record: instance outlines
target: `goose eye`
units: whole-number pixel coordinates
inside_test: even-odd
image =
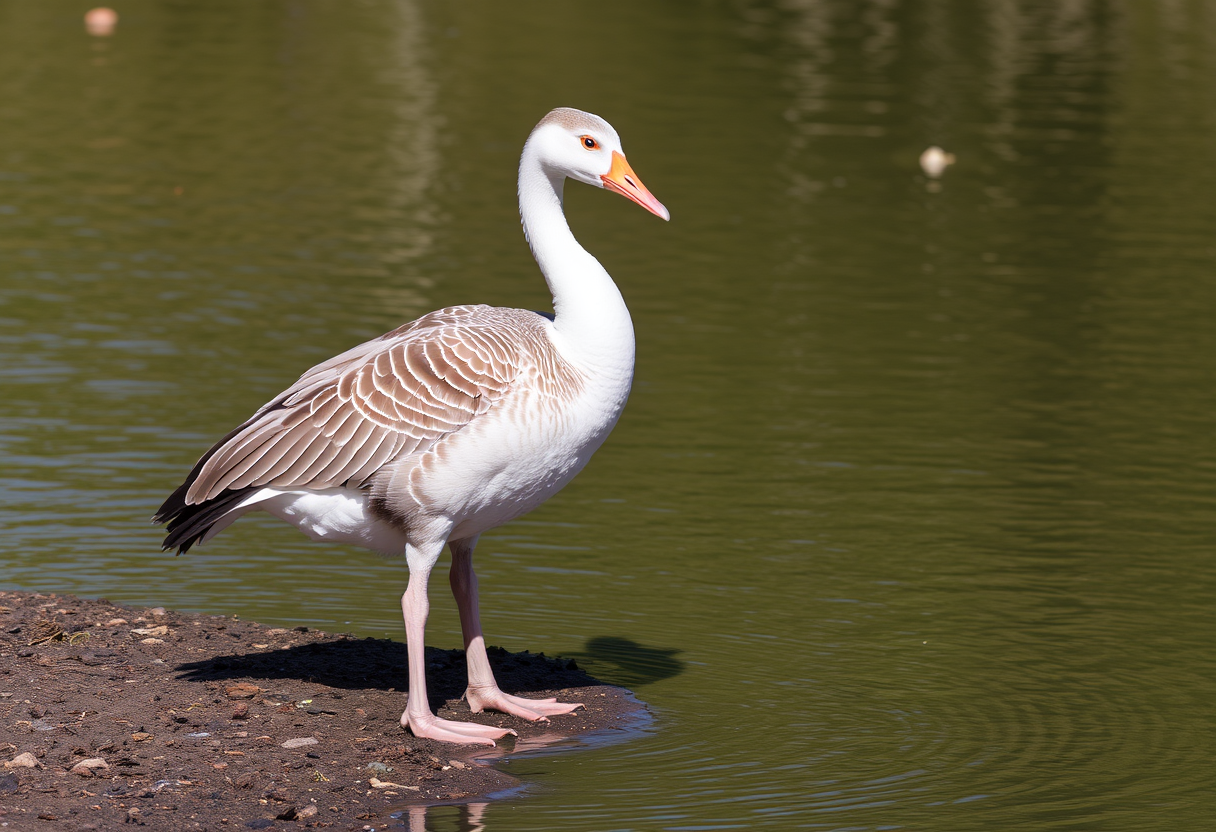
[[[595,150],[599,148],[599,143],[592,136],[582,136],[582,142],[584,147],[589,150]]]

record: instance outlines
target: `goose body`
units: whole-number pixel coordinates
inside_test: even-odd
[[[634,373],[634,337],[629,313],[611,276],[575,241],[562,212],[562,190],[566,177],[616,191],[667,220],[667,211],[643,186],[625,160],[616,131],[596,115],[564,108],[550,112],[531,132],[520,160],[519,197],[523,231],[553,295],[555,315],[480,305],[442,309],[317,365],[209,450],[153,518],[169,525],[164,547],[182,552],[208,540],[250,510],[265,510],[315,539],[351,544],[387,554],[405,553],[411,576],[402,603],[409,650],[409,695],[401,723],[419,736],[454,742],[490,744],[509,730],[440,720],[429,711],[422,655],[429,575],[446,543],[453,553],[451,584],[460,611],[469,668],[468,701],[475,712],[488,707],[533,720],[571,711],[579,705],[522,699],[501,692],[490,671],[480,627],[472,556],[478,535],[536,508],[572,479],[607,438],[626,403]]]

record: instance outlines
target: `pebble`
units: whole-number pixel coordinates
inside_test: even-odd
[[[153,735],[147,732],[136,732],[131,735],[131,739],[137,742],[146,741],[152,739]]]
[[[226,688],[226,696],[230,699],[251,699],[263,691],[256,685],[246,682],[241,682]]]
[[[9,769],[16,768],[42,768],[41,764],[38,760],[35,755],[30,752],[25,752],[16,756],[10,761],[5,763],[4,767]]]
[[[168,635],[168,627],[164,625],[158,625],[160,626],[135,628],[131,632],[138,635],[153,636]]]
[[[94,776],[96,771],[110,768],[103,758],[91,758],[80,761],[69,770],[73,773],[83,777],[90,777]]]
[[[414,790],[420,790],[420,786],[404,785],[390,782],[382,781],[375,777],[371,777],[368,782],[373,789],[385,789],[392,788]]]
[[[281,747],[289,749],[314,745],[318,744],[318,740],[312,737],[307,737],[303,738],[296,738],[287,740],[281,744]]]

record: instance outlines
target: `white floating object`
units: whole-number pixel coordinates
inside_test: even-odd
[[[955,162],[956,158],[954,154],[946,152],[938,146],[931,146],[920,155],[919,162],[920,166],[926,175],[933,179],[940,178],[947,167]]]
[[[87,12],[84,19],[87,32],[92,35],[100,37],[105,37],[114,33],[118,20],[118,13],[107,7],[97,7]]]

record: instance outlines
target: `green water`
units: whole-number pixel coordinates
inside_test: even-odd
[[[674,217],[665,225],[621,198],[571,185],[567,210],[576,233],[617,278],[634,314],[639,349],[637,384],[622,422],[587,471],[542,510],[482,538],[483,621],[493,643],[578,657],[598,677],[632,687],[657,717],[648,731],[622,745],[510,761],[531,792],[487,807],[433,809],[412,828],[509,830],[928,829],[1198,830],[1211,828],[1216,730],[1216,3],[870,0],[578,4],[462,2],[128,2],[111,39],[85,35],[82,3],[0,0],[0,579],[6,587],[64,592],[398,638],[405,566],[356,550],[317,545],[275,521],[248,518],[187,558],[164,556],[148,519],[202,451],[313,363],[436,307],[472,301],[543,309],[549,300],[519,232],[513,186],[519,147],[534,121],[555,105],[598,111],[619,129],[634,167]],[[437,580],[429,643],[456,647],[460,625]],[[932,143],[958,155],[938,184],[920,174],[916,157]]]

